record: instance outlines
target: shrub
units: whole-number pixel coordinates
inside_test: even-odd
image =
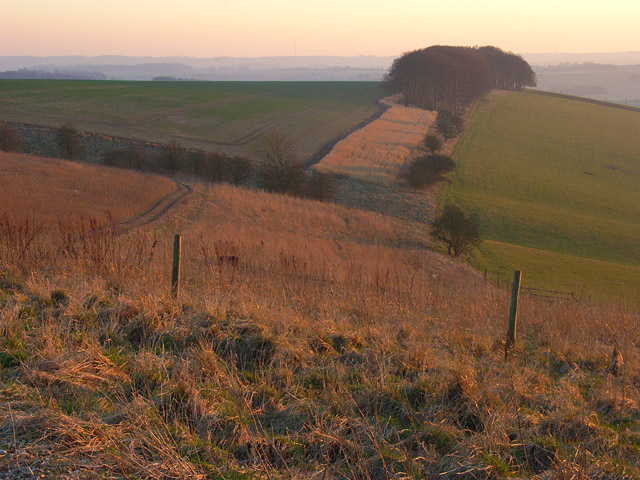
[[[57,134],[57,143],[59,152],[62,157],[68,159],[79,159],[83,153],[83,148],[77,130],[72,126],[67,124],[59,128]]]
[[[184,163],[187,171],[195,175],[202,177],[206,177],[206,172],[208,164],[208,155],[201,151],[193,151],[187,153]]]
[[[21,151],[22,147],[22,138],[19,132],[16,128],[6,125],[0,125],[0,150],[8,152],[16,152]]]
[[[435,240],[445,246],[449,255],[455,257],[469,252],[480,243],[480,239],[477,224],[462,210],[454,205],[446,205],[441,214],[433,221],[431,233]]]
[[[216,153],[211,153],[206,156],[205,162],[200,172],[201,175],[208,180],[215,183],[225,182],[229,181],[229,170],[227,158],[220,154]]]
[[[310,198],[321,201],[328,201],[332,199],[337,190],[337,186],[332,176],[328,174],[316,171],[313,171],[307,182],[306,189],[306,195]]]
[[[436,124],[436,130],[447,140],[455,137],[462,132],[464,125],[463,118],[448,111],[439,111],[437,115]]]
[[[239,157],[227,157],[219,153],[213,153],[205,154],[201,152],[196,152],[189,155],[188,159],[190,166],[190,171],[195,174],[215,183],[228,182],[237,185],[244,183],[253,175],[253,166],[250,160]]]
[[[427,134],[424,139],[424,145],[426,149],[432,153],[436,153],[442,149],[443,144],[443,140],[440,136],[433,134]]]
[[[146,161],[146,155],[143,149],[137,147],[133,147],[128,149],[117,149],[106,152],[103,157],[103,164],[107,166],[113,167],[133,169],[139,170],[144,168]]]
[[[237,157],[233,157],[231,158],[226,158],[223,163],[227,166],[229,180],[236,185],[240,185],[250,179],[253,174],[254,169],[251,161],[245,158]]]
[[[147,155],[143,148],[133,146],[127,152],[127,157],[129,168],[133,168],[139,170],[143,169],[147,163]]]
[[[444,178],[445,174],[451,172],[455,167],[455,163],[450,157],[443,155],[433,154],[416,158],[409,167],[407,178],[414,188],[425,188],[436,183]]]

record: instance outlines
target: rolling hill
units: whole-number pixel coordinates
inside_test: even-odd
[[[467,129],[454,152],[458,167],[443,196],[443,201],[452,201],[469,211],[478,220],[484,241],[475,259],[478,268],[505,272],[522,268],[525,283],[531,286],[575,291],[583,297],[624,297],[638,300],[640,280],[640,148],[640,112],[577,100],[527,92],[510,94],[496,93],[475,105],[470,113]]]

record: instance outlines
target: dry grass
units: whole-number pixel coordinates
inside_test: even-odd
[[[77,217],[104,217],[108,211],[116,222],[138,214],[162,196],[175,190],[175,185],[170,179],[156,175],[138,173],[54,159],[35,157],[20,154],[0,152],[0,194],[3,200],[0,206],[0,215],[15,215],[19,217],[28,217],[38,224],[46,223],[51,224],[56,222],[58,218],[72,216]]]
[[[504,362],[502,349],[509,296],[459,265],[427,249],[427,240],[381,216],[320,203],[223,186],[200,185],[186,204],[154,229],[160,239],[154,255],[117,279],[69,261],[60,267],[51,256],[27,272],[4,275],[0,287],[0,450],[0,473],[16,476],[28,467],[58,478],[75,469],[85,478],[347,478],[369,479],[406,478],[484,479],[510,477],[565,478],[636,478],[640,472],[639,426],[640,368],[638,316],[620,306],[546,302],[524,297],[521,302],[517,343],[508,362]],[[171,234],[180,231],[185,239],[183,291],[178,302],[168,296]],[[620,377],[606,373],[615,342],[626,360]],[[238,265],[219,261],[223,256],[238,256]]]
[[[435,120],[435,112],[404,106],[390,102],[390,108],[378,119],[353,133],[336,145],[328,155],[324,157],[317,167],[321,171],[337,173],[349,175],[356,179],[383,185],[391,185],[397,182],[399,172],[422,142]]]

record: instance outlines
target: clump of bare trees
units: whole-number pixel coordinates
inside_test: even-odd
[[[22,147],[22,138],[18,130],[8,125],[0,125],[0,151],[15,152],[21,151]]]
[[[83,148],[78,131],[71,125],[67,124],[59,128],[57,132],[57,143],[59,152],[62,158],[71,159],[78,159],[82,157],[84,149]]]
[[[455,113],[461,112],[474,100],[493,88],[521,90],[526,86],[536,85],[535,75],[526,61],[512,53],[507,53],[495,47],[485,47],[479,48],[444,46],[433,46],[406,53],[395,60],[385,79],[386,88],[390,91],[402,93],[405,104],[433,110],[448,110]]]
[[[262,162],[258,175],[258,184],[266,191],[302,197],[306,197],[322,201],[329,201],[336,192],[337,187],[332,176],[328,174],[316,171],[308,174],[305,170],[305,166],[299,161],[295,147],[291,139],[280,131],[273,131],[264,135],[257,146],[256,153]]]

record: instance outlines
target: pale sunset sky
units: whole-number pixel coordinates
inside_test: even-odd
[[[396,56],[406,51],[435,44],[466,45],[492,45],[519,53],[560,52],[570,53],[640,51],[640,0],[542,0],[535,2],[511,0],[453,0],[449,2],[425,0],[222,0],[8,0],[0,0],[0,55],[79,55],[186,56],[203,57],[232,56],[243,57],[305,55],[367,55]]]

